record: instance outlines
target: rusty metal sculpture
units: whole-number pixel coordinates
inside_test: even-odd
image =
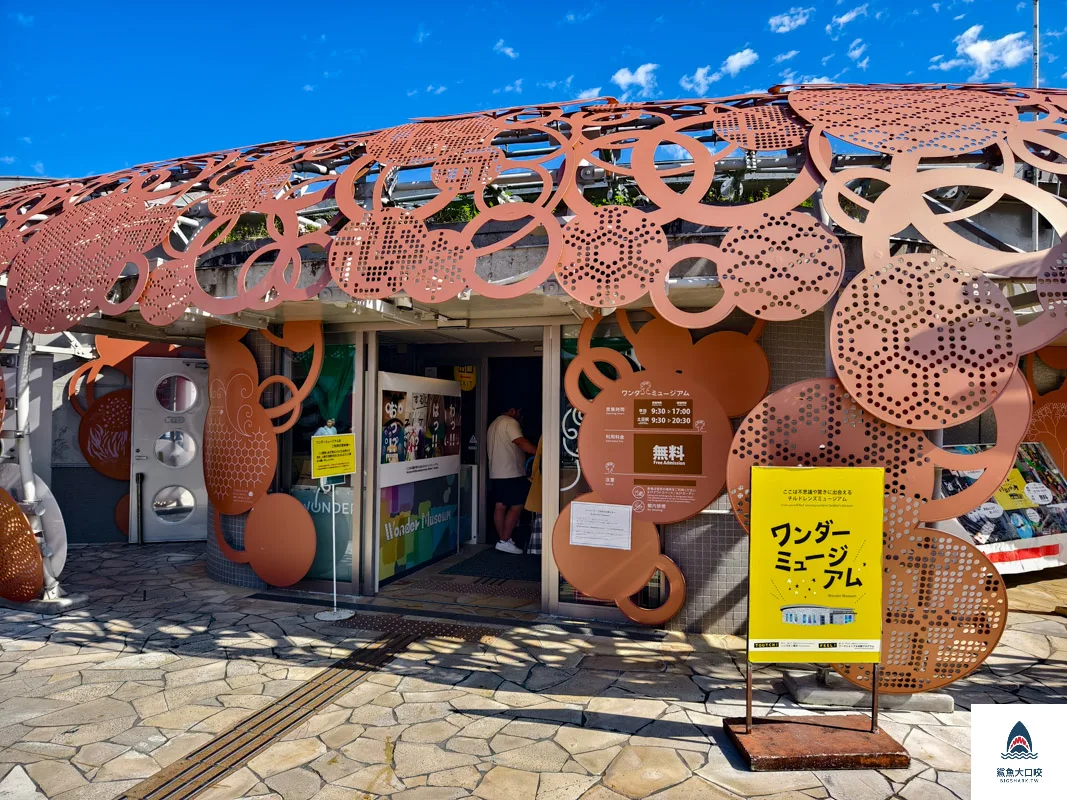
[[[618,309],[618,320],[642,368],[638,371],[616,350],[592,346],[593,334],[602,317],[597,313],[582,325],[577,354],[564,376],[568,399],[583,415],[577,443],[585,477],[594,491],[585,500],[631,506],[634,542],[630,551],[604,551],[591,560],[587,551],[570,544],[570,510],[561,514],[553,530],[553,549],[562,575],[584,594],[615,602],[628,617],[644,624],[661,623],[677,613],[684,601],[684,580],[676,565],[660,552],[655,525],[692,517],[719,496],[725,479],[724,463],[732,432],[729,418],[747,413],[766,391],[770,376],[765,354],[756,342],[762,322],[749,335],[728,331],[713,332],[694,344],[690,333],[653,314],[652,319],[635,331],[625,310]],[[656,610],[640,609],[629,598],[645,585],[657,568],[664,572],[671,587],[668,602]],[[594,398],[584,396],[580,381],[583,376],[600,390]],[[602,363],[617,373],[613,381],[598,367]]]
[[[1014,465],[1017,448],[1028,428],[1030,395],[1026,382],[1017,373],[992,407],[996,416],[998,441],[991,449],[968,455],[948,452],[934,445],[921,430],[902,428],[865,411],[836,378],[815,379],[794,384],[769,396],[740,425],[731,450],[727,479],[732,506],[743,526],[748,527],[750,468],[754,466],[885,466],[884,567],[887,575],[883,593],[887,609],[883,634],[882,689],[889,692],[913,692],[935,688],[976,668],[995,645],[1005,624],[1004,591],[987,559],[970,543],[920,527],[923,522],[947,519],[967,513],[993,495]],[[982,472],[976,482],[958,495],[935,499],[936,468]],[[928,577],[951,572],[951,592],[929,591]],[[957,614],[957,595],[983,601],[964,616]],[[961,639],[955,627],[929,624],[931,617],[960,619],[959,630],[971,638]],[[870,681],[869,673],[841,666],[838,670],[853,682]],[[952,541],[952,546],[932,544],[941,535]]]
[[[291,495],[267,494],[274,477],[278,457],[276,435],[290,429],[298,420],[303,400],[312,390],[321,368],[324,350],[320,322],[286,322],[280,337],[263,330],[263,335],[275,345],[299,352],[314,348],[307,378],[299,389],[285,376],[272,376],[261,382],[253,355],[241,341],[247,329],[216,325],[207,332],[206,349],[209,371],[209,403],[204,434],[204,468],[206,489],[215,511],[214,525],[217,544],[225,557],[237,563],[248,563],[263,580],[275,586],[289,586],[303,578],[314,559],[316,543],[314,524],[307,510]],[[246,514],[244,551],[235,550],[224,538],[220,516]],[[263,391],[277,382],[289,390],[288,400],[267,409],[262,404]]]
[[[1067,471],[1067,383],[1044,394],[1039,393],[1034,377],[1035,359],[1039,359],[1050,367],[1057,370],[1067,370],[1067,347],[1051,346],[1043,348],[1030,356],[1027,361],[1026,375],[1033,397],[1033,410],[1030,426],[1025,438],[1026,441],[1036,441],[1044,444],[1061,472]]]
[[[39,596],[43,586],[43,562],[40,549],[27,518],[17,503],[7,491],[0,489],[0,597],[16,602],[30,601]]]

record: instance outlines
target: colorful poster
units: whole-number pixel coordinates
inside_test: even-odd
[[[960,536],[970,537],[1003,574],[1025,572],[1067,564],[1067,483],[1045,445],[1039,441],[1020,444],[1015,465],[992,499],[967,514],[945,523],[943,527]],[[973,484],[983,473],[949,470],[941,470],[941,489],[944,496],[957,494]],[[951,452],[966,454],[980,452],[985,445],[959,445],[945,448]]]
[[[380,486],[392,486],[439,475],[458,473],[460,464],[461,392],[458,382],[380,372],[381,399]]]
[[[448,475],[380,489],[379,530],[379,585],[454,553],[457,549],[459,524],[458,503],[458,475]]]
[[[876,663],[880,661],[882,610],[882,572],[884,471],[880,468],[806,467],[753,467],[752,472],[748,655],[751,662],[801,662]]]

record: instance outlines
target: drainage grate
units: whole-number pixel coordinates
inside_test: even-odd
[[[340,627],[352,628],[364,630],[382,631],[388,635],[414,635],[416,639],[429,638],[448,638],[466,641],[476,641],[487,642],[501,632],[501,628],[462,624],[383,613],[381,614],[356,614],[350,618],[334,624]]]
[[[241,722],[206,745],[129,790],[123,797],[129,800],[183,800],[194,797],[228,774],[239,769],[253,757],[320,709],[351,689],[356,683],[383,665],[418,639],[428,635],[419,631],[419,626],[390,626],[396,631],[363,647],[336,663],[288,694]],[[381,630],[383,625],[363,625],[364,629]]]

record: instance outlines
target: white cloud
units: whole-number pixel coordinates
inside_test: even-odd
[[[856,61],[863,55],[867,48],[867,46],[860,37],[853,41],[849,47],[847,54],[851,60]]]
[[[858,62],[856,66],[860,69],[864,71],[868,68],[870,59],[869,56]]]
[[[940,9],[940,3],[936,2],[931,4],[931,6],[935,12],[935,13],[939,13]]]
[[[25,144],[30,145],[32,144],[32,140],[31,137],[27,136],[23,136],[18,140]]]
[[[839,16],[834,16],[830,24],[826,25],[826,33],[833,34],[835,27],[839,32],[845,26],[860,16],[867,16],[868,4],[865,3],[850,10]]]
[[[759,56],[755,51],[750,48],[745,49],[731,55],[724,61],[721,69],[732,77],[736,76],[740,71],[758,61]]]
[[[409,97],[410,97],[414,96],[419,93],[417,89],[412,89],[405,94]]]
[[[611,80],[625,92],[633,88],[638,90],[640,96],[652,97],[657,85],[655,71],[659,65],[652,63],[647,63],[640,66],[634,71],[624,67],[615,72]]]
[[[569,91],[573,81],[574,75],[570,75],[566,79],[562,80],[542,81],[537,84],[538,86],[552,90],[558,89]]]
[[[27,15],[17,12],[10,15],[9,16],[14,19],[17,24],[24,27],[29,27],[33,25],[34,19],[33,15]]]
[[[428,30],[420,23],[415,34],[414,39],[415,43],[422,44],[428,38],[430,37],[432,32]]]
[[[958,14],[952,19],[955,21],[959,21],[965,18],[966,14]]]
[[[43,162],[39,161],[31,165],[33,170],[39,175],[43,175],[45,171],[45,166],[44,168]]]
[[[1030,43],[1023,32],[1012,33],[995,40],[981,39],[982,25],[974,25],[953,40],[956,45],[956,58],[946,60],[942,59],[932,65],[931,69],[946,71],[963,67],[968,67],[973,71],[968,80],[979,81],[987,79],[993,72],[1003,68],[1010,68],[1018,66],[1026,62],[1030,55]]]
[[[1021,1],[1016,4],[1016,8],[1015,6],[1017,12],[1022,10],[1027,7],[1027,3],[1025,2]]]
[[[587,21],[596,14],[599,9],[595,6],[582,11],[569,10],[564,16],[563,21],[569,24],[575,24]]]
[[[759,57],[757,53],[750,48],[746,48],[727,57],[718,70],[712,73],[709,65],[695,69],[694,75],[683,75],[679,82],[682,88],[702,95],[706,93],[711,84],[721,80],[724,74],[735,78],[739,72],[755,63]]]
[[[829,76],[799,75],[794,70],[788,69],[779,74],[783,83],[792,85],[807,84],[829,84],[834,82]]]
[[[441,85],[436,86],[431,84],[426,87],[426,93],[429,94],[439,95],[447,91],[447,86]]]
[[[0,158],[0,163],[4,164],[9,165],[13,163],[18,159],[12,156],[4,156]]]
[[[702,95],[706,93],[710,85],[721,78],[720,73],[711,74],[711,69],[709,65],[696,69],[693,75],[684,75],[679,82],[681,87],[686,90],[692,92]]]
[[[777,64],[790,60],[800,53],[796,49],[776,55],[774,59],[774,63]]]
[[[806,24],[810,15],[817,9],[813,8],[793,7],[786,12],[772,16],[768,21],[771,30],[776,33],[787,33]]]
[[[825,66],[828,62],[834,58],[835,54],[833,53],[825,56],[821,59],[821,63]]]
[[[504,39],[500,38],[493,47],[493,51],[504,55],[512,59],[516,59],[519,57],[519,53],[510,46],[505,45]]]
[[[303,87],[303,91],[306,92],[312,92],[315,90],[315,86],[310,84],[305,84]]]
[[[505,93],[511,93],[522,94],[522,89],[523,79],[519,78],[514,81],[513,83],[497,89],[492,90],[494,94]]]
[[[930,63],[933,64],[939,61],[944,58],[943,54],[937,54],[930,59]]]
[[[583,90],[577,95],[575,99],[580,100],[588,100],[600,96],[602,87],[599,86]]]

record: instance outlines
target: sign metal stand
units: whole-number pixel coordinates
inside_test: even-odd
[[[336,486],[344,482],[345,476],[355,472],[355,443],[353,434],[338,434],[312,437],[312,477],[319,480],[320,490],[328,495],[331,509],[332,585],[333,610],[316,613],[315,618],[321,621],[341,621],[355,616],[352,609],[339,609],[337,603],[336,492]]]

